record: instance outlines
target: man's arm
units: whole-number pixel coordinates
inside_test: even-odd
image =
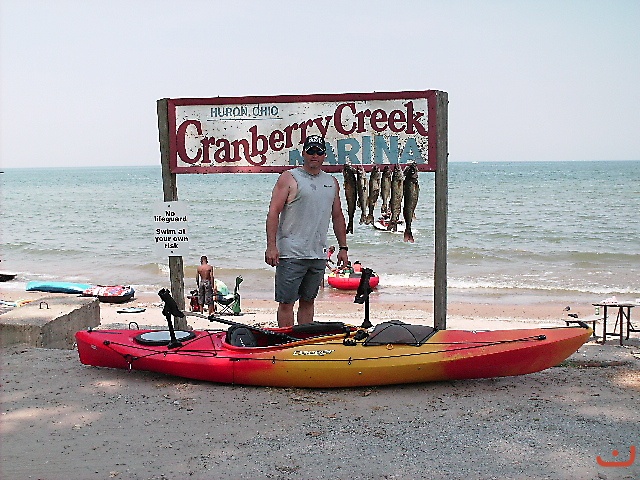
[[[265,253],[265,262],[272,266],[276,266],[279,262],[279,254],[276,243],[277,231],[279,221],[279,217],[288,199],[292,192],[292,187],[297,186],[294,177],[288,172],[283,172],[280,176],[273,189],[266,221],[266,237],[267,245]]]
[[[339,246],[347,246],[346,222],[344,216],[341,205],[340,196],[340,188],[337,179],[333,178],[336,184],[336,196],[335,194],[332,210],[332,220],[334,233]],[[348,261],[348,256],[347,251],[339,248],[337,256],[337,265],[345,265]]]

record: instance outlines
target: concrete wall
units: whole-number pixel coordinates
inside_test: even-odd
[[[76,331],[98,326],[100,322],[100,312],[99,299],[92,297],[82,297],[70,295],[62,296],[44,296],[27,304],[0,315],[0,346],[6,346],[16,344],[27,344],[32,346],[44,348],[73,349],[75,340],[74,336]]]

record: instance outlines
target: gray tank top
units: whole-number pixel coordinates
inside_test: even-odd
[[[337,189],[335,180],[333,176],[324,172],[314,175],[309,174],[303,168],[299,167],[290,171],[297,183],[297,194],[291,202],[285,205],[280,215],[276,241],[280,257],[285,258],[308,259],[326,259],[325,251],[333,204]]]

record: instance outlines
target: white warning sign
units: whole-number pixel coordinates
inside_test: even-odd
[[[159,202],[154,205],[153,216],[154,232],[153,230],[154,250],[157,254],[165,256],[187,256],[189,248],[188,223],[188,206],[186,202],[177,201],[173,202]]]

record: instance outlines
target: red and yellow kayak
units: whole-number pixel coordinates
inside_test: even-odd
[[[104,367],[150,371],[197,380],[233,384],[265,386],[318,388],[368,386],[521,375],[540,371],[559,364],[586,342],[592,333],[592,329],[581,327],[566,327],[487,331],[438,330],[425,326],[410,326],[417,334],[396,331],[386,338],[381,334],[396,327],[388,327],[389,322],[376,326],[366,339],[356,328],[339,323],[319,324],[321,329],[309,330],[310,325],[285,328],[261,329],[245,326],[234,326],[225,331],[176,331],[178,344],[169,345],[168,331],[134,330],[93,330],[76,332],[79,359],[83,364]]]

